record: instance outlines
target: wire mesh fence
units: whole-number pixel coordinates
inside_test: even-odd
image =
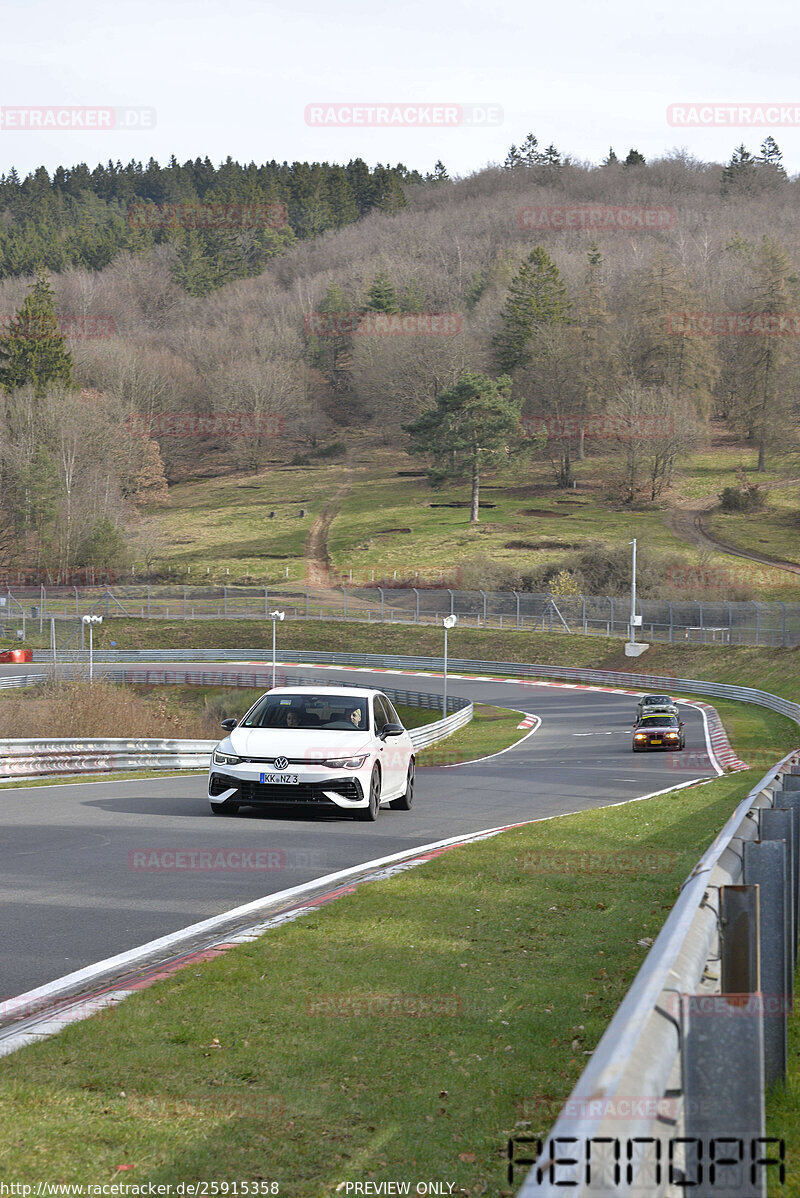
[[[470,591],[436,588],[339,587],[331,588],[286,586],[274,588],[258,587],[139,585],[124,586],[7,588],[0,596],[0,621],[5,636],[25,641],[33,629],[46,640],[49,632],[59,646],[83,648],[88,634],[81,617],[97,613],[106,619],[125,618],[185,620],[232,619],[270,619],[273,610],[283,610],[287,618],[438,624],[445,615],[456,614],[461,625],[520,631],[546,630],[560,633],[630,637],[630,599],[626,596],[559,596],[545,593]],[[637,639],[652,642],[684,642],[793,647],[800,644],[800,603],[744,601],[643,599],[636,602]]]

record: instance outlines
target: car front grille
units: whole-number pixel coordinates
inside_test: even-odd
[[[229,798],[243,804],[259,805],[291,803],[331,805],[332,801],[324,791],[332,791],[349,800],[359,800],[364,797],[359,780],[352,778],[327,780],[323,782],[301,783],[295,785],[265,784],[233,778],[223,775],[213,774],[210,781],[209,794],[216,797],[232,787],[239,793]]]

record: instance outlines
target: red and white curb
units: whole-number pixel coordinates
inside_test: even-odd
[[[265,931],[298,918],[352,892],[363,883],[382,880],[431,860],[447,850],[488,838],[531,821],[513,824],[437,841],[340,871],[262,898],[67,975],[18,996],[0,1002],[0,1038],[0,1056],[7,1055],[28,1044],[35,1043],[113,1005],[188,966],[211,960],[233,946],[258,939]],[[253,920],[266,909],[274,911],[269,917]],[[199,947],[189,947],[198,940],[206,941]],[[238,919],[240,926],[231,930]]]
[[[536,723],[538,717],[534,715],[528,715],[522,722],[517,725],[517,730],[527,729],[533,727]]]
[[[703,720],[704,731],[710,764],[721,776],[726,770],[737,771],[749,768],[735,753],[730,743],[718,713],[712,705],[700,700],[676,699],[677,703],[694,707],[699,710]],[[545,687],[627,695],[639,697],[648,692],[626,688],[595,684],[590,684],[500,676],[461,674],[448,672],[448,678],[452,679],[510,684],[526,687]],[[299,668],[310,666],[315,669],[346,670],[354,672],[402,675],[417,677],[442,677],[441,673],[368,667],[341,666],[313,663],[286,662],[281,664]],[[518,728],[531,726],[522,721]],[[698,759],[698,768],[704,764]],[[528,717],[534,720],[538,717]]]
[[[569,811],[437,841],[359,865],[246,904],[65,976],[13,998],[0,1002],[0,1038],[0,1058],[30,1044],[38,1043],[71,1025],[109,1008],[185,968],[212,960],[234,946],[254,941],[265,932],[317,910],[369,882],[383,880],[431,860],[449,850],[485,840],[507,831],[584,812]],[[695,778],[671,787],[607,806],[623,806],[704,783],[710,780]],[[277,906],[270,916],[250,922],[258,913]],[[243,924],[237,929],[224,931],[239,919]],[[190,946],[198,940],[206,941],[202,946]]]

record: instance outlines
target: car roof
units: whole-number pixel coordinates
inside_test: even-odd
[[[380,690],[368,688],[352,687],[347,684],[342,684],[338,686],[288,686],[271,688],[267,693],[271,695],[298,695],[336,697],[341,699],[356,697],[361,698],[384,694]]]

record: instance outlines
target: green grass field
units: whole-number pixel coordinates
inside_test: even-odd
[[[612,459],[594,457],[575,463],[577,490],[566,492],[554,487],[549,463],[534,462],[485,478],[481,494],[481,523],[469,525],[467,485],[451,485],[432,491],[424,477],[407,477],[426,465],[396,450],[354,440],[348,462],[294,466],[276,462],[256,474],[189,480],[170,487],[171,505],[149,512],[162,537],[157,555],[171,579],[182,582],[302,582],[306,573],[306,542],[311,523],[346,485],[328,535],[328,550],[335,575],[356,584],[402,579],[435,580],[483,570],[487,559],[504,568],[529,569],[544,562],[562,562],[570,552],[596,540],[623,545],[635,536],[651,551],[685,560],[687,568],[722,571],[732,560],[721,553],[702,553],[674,535],[665,522],[670,505],[712,493],[737,483],[736,468],[744,468],[752,481],[773,481],[792,475],[791,461],[779,458],[765,475],[754,474],[752,449],[735,443],[700,449],[684,463],[669,494],[660,502],[634,511],[615,500]],[[765,597],[791,597],[791,582],[742,560],[735,562],[737,585]],[[757,535],[762,550],[786,558],[786,537],[791,534],[777,519],[766,522]],[[796,488],[790,488],[774,502],[797,506]]]
[[[718,537],[728,543],[760,554],[764,554],[800,565],[800,486],[771,491],[767,496],[765,510],[754,515],[715,513],[708,521],[709,528]],[[795,582],[795,588],[800,598],[800,577]],[[740,565],[729,560],[732,569],[738,569]]]

